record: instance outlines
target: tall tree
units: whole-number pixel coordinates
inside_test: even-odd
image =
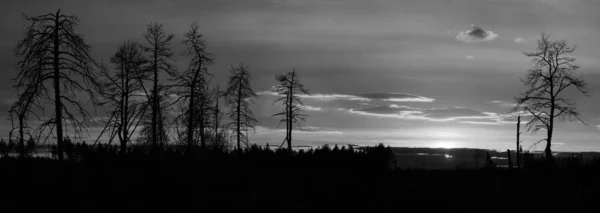
[[[176,69],[171,65],[172,61],[172,52],[169,46],[171,41],[174,37],[174,35],[165,33],[161,24],[156,23],[152,23],[147,26],[147,31],[144,37],[148,44],[144,47],[145,51],[151,54],[148,70],[152,72],[152,95],[151,100],[152,106],[151,123],[152,147],[156,149],[158,133],[157,131],[158,123],[158,115],[160,108],[159,93],[159,74],[162,70],[172,76],[176,76]]]
[[[575,63],[575,58],[568,56],[576,50],[576,46],[569,46],[565,40],[551,41],[548,34],[542,33],[541,37],[538,41],[538,46],[536,51],[523,53],[532,60],[533,66],[528,71],[527,77],[521,81],[529,88],[519,96],[514,98],[517,104],[513,110],[514,111],[522,109],[530,114],[532,118],[527,124],[528,130],[535,132],[539,130],[546,130],[547,134],[546,138],[540,141],[546,141],[545,153],[548,160],[552,160],[552,154],[551,147],[553,132],[555,125],[555,118],[562,120],[578,120],[582,122],[580,115],[576,110],[575,103],[569,100],[563,93],[566,89],[571,88],[586,95],[588,94],[585,83],[581,76],[576,76],[575,71],[580,68]]]
[[[232,121],[227,126],[233,130],[236,138],[238,153],[241,153],[241,143],[244,142],[247,147],[249,142],[247,135],[243,133],[246,132],[250,129],[255,129],[255,125],[257,122],[251,110],[250,105],[253,101],[251,99],[257,96],[251,87],[250,82],[252,78],[247,66],[240,64],[237,68],[231,67],[230,71],[231,75],[229,79],[228,86],[225,92],[225,101],[229,108],[227,113]]]
[[[206,52],[206,42],[202,39],[203,35],[198,32],[199,26],[195,23],[190,26],[189,31],[184,35],[185,39],[181,42],[186,46],[186,55],[193,57],[188,64],[188,68],[183,74],[179,76],[179,85],[186,88],[187,92],[184,93],[183,97],[188,100],[188,106],[187,117],[188,121],[187,128],[187,151],[191,152],[194,142],[193,137],[194,129],[194,120],[196,120],[196,103],[199,107],[199,114],[198,118],[199,122],[199,132],[200,136],[201,150],[205,150],[205,137],[204,133],[205,125],[205,121],[208,116],[206,105],[208,83],[211,75],[208,71],[207,66],[213,63],[212,54]],[[200,102],[199,104],[195,102],[197,97]]]
[[[90,100],[94,102],[99,101],[94,94],[101,90],[101,86],[97,83],[94,69],[97,65],[90,55],[91,47],[85,43],[82,35],[76,33],[75,29],[79,21],[76,16],[62,14],[59,8],[56,12],[33,17],[24,16],[25,20],[30,23],[24,34],[24,38],[19,41],[15,49],[15,54],[18,59],[18,64],[20,71],[17,77],[16,89],[23,91],[22,96],[29,96],[28,92],[36,92],[35,98],[41,103],[52,102],[55,108],[53,117],[42,124],[40,129],[50,126],[56,129],[56,141],[59,160],[63,161],[63,121],[69,122],[79,130],[84,129],[91,116],[77,97],[81,97],[78,93],[86,93]],[[77,113],[72,113],[73,108]],[[48,85],[51,81],[53,86]],[[40,89],[29,89],[36,87]]]
[[[287,142],[288,151],[292,152],[292,132],[294,123],[300,125],[300,121],[304,121],[308,115],[302,114],[304,104],[298,95],[309,95],[308,91],[304,87],[300,82],[299,78],[294,69],[293,71],[283,75],[277,75],[276,79],[278,83],[273,89],[275,93],[276,91],[281,97],[274,101],[274,103],[281,102],[284,107],[283,111],[272,115],[281,117],[279,124],[284,123],[286,124],[286,138],[283,140]]]
[[[143,55],[143,51],[140,45],[136,42],[127,41],[119,47],[117,51],[110,59],[115,68],[112,72],[105,68],[101,69],[102,84],[105,89],[104,98],[102,105],[107,105],[114,110],[110,112],[113,117],[109,122],[109,126],[113,130],[113,134],[118,136],[120,144],[120,150],[121,154],[125,154],[128,142],[130,141],[131,135],[136,129],[138,122],[134,122],[139,119],[149,106],[142,101],[145,95],[140,95],[140,91],[145,90],[142,81],[145,76],[143,71],[143,67],[147,61]]]
[[[521,119],[521,115],[518,115],[517,120],[517,125],[516,142],[516,164],[518,169],[520,169],[520,162],[521,148],[520,150],[521,144],[520,138],[521,132],[520,133]]]

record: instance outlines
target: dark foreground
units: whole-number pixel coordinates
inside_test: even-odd
[[[435,170],[431,171],[390,169],[380,165],[387,159],[365,156],[356,161],[342,154],[312,157],[275,155],[244,155],[240,157],[229,155],[187,157],[183,156],[163,156],[159,159],[139,157],[103,157],[93,156],[85,160],[61,162],[48,159],[24,159],[0,158],[0,212],[123,212],[163,211],[168,212],[395,212],[524,212],[598,212],[600,208],[600,167],[593,165],[574,165],[561,169],[533,168],[519,171],[504,169]]]

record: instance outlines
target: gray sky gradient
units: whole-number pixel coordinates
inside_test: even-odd
[[[248,65],[254,76],[253,88],[262,94],[255,102],[254,109],[262,126],[251,137],[255,143],[280,144],[285,134],[277,129],[277,119],[269,117],[280,107],[271,104],[275,97],[267,91],[274,83],[274,75],[296,69],[310,93],[322,95],[305,99],[309,116],[303,131],[294,134],[299,144],[346,143],[369,143],[382,142],[397,146],[475,147],[497,149],[513,148],[515,125],[510,113],[512,98],[525,89],[519,80],[530,66],[529,60],[521,52],[534,50],[541,32],[551,33],[553,39],[565,39],[578,47],[574,54],[591,92],[590,98],[572,92],[570,98],[576,102],[588,126],[574,122],[562,122],[556,129],[555,149],[567,151],[600,150],[600,115],[598,94],[600,87],[600,1],[593,0],[421,0],[407,1],[377,0],[373,1],[353,0],[191,0],[163,1],[153,0],[93,1],[2,0],[0,4],[0,96],[0,110],[5,113],[15,97],[11,88],[16,72],[12,66],[16,62],[11,52],[26,26],[20,14],[35,15],[52,12],[59,8],[65,13],[78,15],[81,21],[78,30],[93,47],[93,57],[106,62],[124,40],[143,41],[143,34],[148,23],[155,21],[163,24],[167,32],[176,34],[173,47],[179,69],[183,69],[189,58],[179,55],[184,49],[179,42],[191,23],[197,21],[209,44],[208,51],[215,53],[215,64],[209,69],[216,74],[216,82],[224,88],[230,65],[242,62]],[[525,147],[543,137],[543,132],[536,135],[525,134]],[[4,119],[0,123],[0,136],[7,137],[10,123]],[[91,134],[99,131],[94,127]],[[105,116],[101,111],[96,116]]]

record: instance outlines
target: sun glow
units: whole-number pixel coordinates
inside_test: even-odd
[[[435,141],[437,142],[433,143],[432,148],[446,148],[444,149],[456,148],[458,146],[457,142],[453,141],[439,140],[441,141]]]
[[[434,138],[439,139],[451,139],[463,137],[461,136],[463,135],[458,132],[453,130],[435,130],[431,132],[431,136]]]

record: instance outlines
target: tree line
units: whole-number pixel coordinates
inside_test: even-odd
[[[248,132],[254,130],[258,122],[251,109],[252,99],[257,97],[251,86],[252,74],[246,64],[231,65],[229,81],[225,90],[221,90],[211,81],[217,72],[208,70],[214,62],[214,56],[208,51],[206,42],[198,24],[192,23],[180,42],[185,46],[184,55],[190,58],[187,67],[181,71],[174,65],[172,45],[175,40],[175,34],[167,33],[161,24],[153,22],[148,25],[142,41],[124,41],[110,58],[110,63],[99,62],[91,57],[91,47],[76,30],[80,20],[74,15],[65,15],[60,9],[55,12],[37,16],[23,16],[28,25],[23,36],[14,49],[18,73],[13,87],[18,96],[9,113],[13,126],[10,139],[14,130],[18,130],[18,144],[25,145],[25,134],[42,142],[54,139],[59,160],[63,161],[64,145],[66,128],[70,126],[76,135],[85,132],[94,118],[82,99],[87,98],[87,103],[109,109],[107,119],[100,119],[106,124],[100,135],[108,134],[110,143],[115,139],[119,141],[119,153],[124,156],[132,142],[133,132],[140,131],[138,142],[150,147],[154,155],[170,142],[169,131],[175,131],[175,142],[185,143],[187,153],[203,152],[210,146],[214,148],[227,148],[229,141],[235,141],[235,149],[239,151],[245,147],[249,147]],[[297,71],[276,76],[277,84],[273,90],[283,97],[275,101],[284,105],[282,112],[273,114],[286,124],[287,151],[291,151],[293,124],[299,124],[307,118],[302,112],[302,102],[298,95],[309,93],[300,82]],[[35,128],[28,125],[31,116],[42,122]],[[45,110],[49,105],[55,108],[49,117]],[[164,72],[168,79],[159,79]],[[228,116],[227,123],[223,123],[223,116]],[[225,107],[220,103],[220,99],[224,100]],[[93,145],[100,141],[98,136]],[[13,117],[18,118],[15,125]]]

